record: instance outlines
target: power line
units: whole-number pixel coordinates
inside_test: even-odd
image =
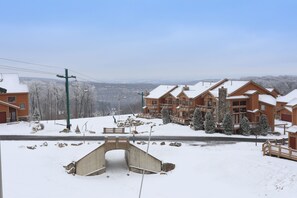
[[[50,68],[63,69],[63,67],[54,66],[52,65],[42,64],[30,62],[19,60],[6,58],[2,58],[0,57],[1,60],[4,60],[14,62],[26,64],[28,64],[32,65],[45,67]]]
[[[0,67],[4,69],[17,71],[28,72],[43,74],[53,75],[57,75],[55,73],[38,70],[25,68],[24,68],[7,65],[4,65],[0,64]]]
[[[96,82],[100,83],[100,80],[97,79],[88,75],[84,74],[80,72],[78,72],[72,69],[68,69],[71,71],[87,78],[88,78],[87,81],[91,81],[88,79],[92,79],[95,83]],[[83,79],[82,77],[81,79]]]
[[[20,63],[32,65],[44,67],[48,68],[63,69],[65,68],[61,67],[52,65],[44,64],[43,64],[31,62],[21,60],[6,58],[0,57],[0,60],[4,60],[7,61]],[[69,69],[69,71],[73,71],[72,72],[80,75],[85,77],[86,78],[78,77],[81,79],[86,81],[90,81],[90,79],[93,79],[91,80],[95,82],[99,82],[101,81],[97,79],[88,75],[84,74],[80,72],[78,72],[72,69]]]

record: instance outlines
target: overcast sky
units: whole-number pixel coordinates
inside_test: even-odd
[[[297,75],[297,0],[290,0],[210,0],[204,1],[178,0],[106,0],[102,1],[46,0],[39,1],[35,0],[0,1],[0,23],[1,27],[0,40],[0,57],[66,67],[103,81],[175,80],[196,80],[206,78],[213,78],[272,75]],[[62,69],[43,68],[0,60],[0,65],[31,68],[63,73]],[[21,73],[22,76],[36,76],[36,74]],[[9,71],[0,67],[1,72]]]

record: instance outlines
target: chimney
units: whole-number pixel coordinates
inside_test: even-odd
[[[222,122],[227,111],[227,99],[226,101],[227,93],[227,89],[222,86],[223,87],[219,88],[219,93],[218,104],[217,119],[219,120],[216,120],[220,123]]]
[[[186,84],[183,88],[183,90],[188,91],[189,89],[189,88]]]

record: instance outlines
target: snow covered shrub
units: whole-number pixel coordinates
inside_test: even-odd
[[[194,112],[193,119],[193,126],[194,130],[203,130],[203,121],[202,114],[200,110],[201,109],[196,108]]]
[[[233,122],[232,117],[230,113],[226,113],[224,117],[223,122],[224,133],[228,135],[231,135],[233,131]]]
[[[215,131],[215,124],[214,119],[211,113],[212,112],[207,112],[205,116],[205,124],[204,122],[205,127],[204,125],[205,131],[207,133],[214,133]]]
[[[163,108],[161,111],[162,116],[163,124],[167,124],[170,123],[170,117],[169,112],[167,108]]]
[[[261,135],[262,135],[266,136],[268,132],[269,128],[268,119],[267,121],[267,116],[263,114],[262,114],[259,119],[259,123],[260,131]]]
[[[250,124],[249,126],[249,121],[247,117],[243,117],[243,119],[241,119],[240,124],[240,129],[243,135],[248,136],[250,135],[251,131]]]

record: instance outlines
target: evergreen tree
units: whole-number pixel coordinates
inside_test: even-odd
[[[205,121],[204,125],[205,123],[204,129],[205,127],[205,132],[208,133],[214,133],[215,131],[215,124],[214,119],[211,113],[212,112],[207,112],[205,116]]]
[[[268,132],[269,128],[268,119],[267,121],[267,116],[263,114],[262,114],[259,119],[259,126],[261,135],[262,135],[266,136]]]
[[[196,108],[194,112],[193,119],[193,126],[194,130],[203,130],[203,121],[202,114],[199,108]]]
[[[243,135],[249,136],[251,132],[251,127],[250,129],[249,121],[247,117],[243,117],[243,119],[241,119],[240,124],[240,129]]]
[[[161,111],[162,116],[163,124],[167,124],[170,123],[170,117],[168,109],[164,107]]]
[[[232,117],[230,113],[226,113],[224,116],[223,123],[224,133],[228,135],[231,135],[233,131],[233,122]]]

